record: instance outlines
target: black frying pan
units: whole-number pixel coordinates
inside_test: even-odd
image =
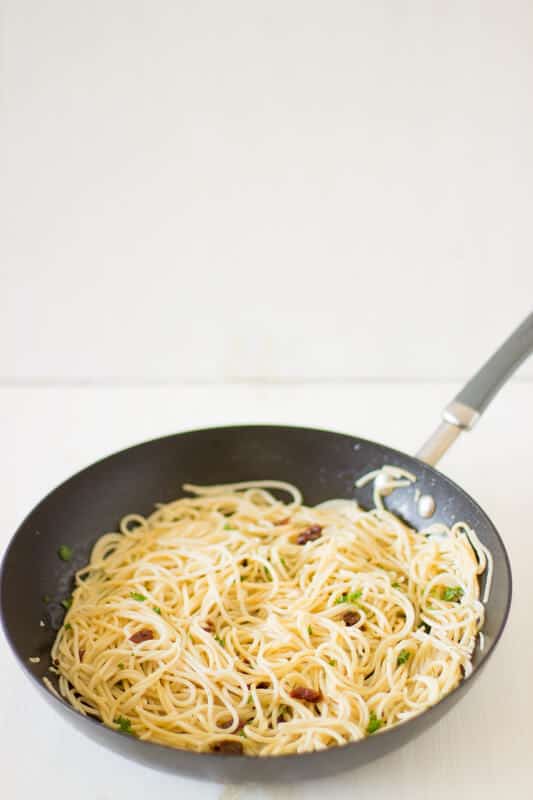
[[[432,467],[462,429],[469,429],[506,379],[533,349],[533,317],[532,313],[446,409],[442,425],[415,458],[380,444],[337,433],[294,427],[262,426],[229,427],[192,431],[147,442],[113,455],[85,469],[51,492],[25,519],[7,548],[0,575],[1,615],[7,638],[23,670],[48,702],[86,735],[115,751],[147,765],[200,778],[232,781],[297,780],[329,775],[371,761],[410,740],[441,718],[469,689],[496,646],[506,622],[511,601],[511,570],[504,544],[491,521],[470,495]],[[474,668],[470,677],[436,705],[410,721],[357,742],[312,753],[264,758],[191,752],[139,741],[83,716],[47,690],[40,679],[49,673],[49,651],[64,614],[60,601],[71,593],[74,572],[87,562],[94,540],[105,531],[115,529],[120,518],[127,512],[149,513],[156,502],[168,502],[179,494],[182,483],[210,484],[269,478],[292,482],[302,489],[305,501],[312,505],[331,498],[356,498],[365,508],[371,505],[371,487],[354,490],[354,479],[385,464],[398,465],[416,474],[419,492],[434,499],[435,511],[430,520],[449,524],[462,519],[471,525],[494,557],[494,580],[486,610],[485,649],[474,654]],[[416,528],[428,523],[428,518],[420,516],[413,487],[395,490],[387,499],[388,507]],[[58,560],[57,549],[63,542],[74,546],[75,556],[68,564]],[[29,657],[41,656],[38,664],[29,663]],[[52,597],[48,604],[42,603],[45,595]]]

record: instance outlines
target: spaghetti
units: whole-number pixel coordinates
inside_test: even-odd
[[[94,546],[89,564],[77,573],[72,602],[51,651],[59,676],[59,692],[80,712],[98,717],[104,724],[146,740],[179,748],[267,756],[316,750],[356,740],[407,720],[442,699],[471,669],[471,659],[477,635],[483,624],[484,607],[479,599],[478,579],[491,557],[467,524],[435,525],[416,533],[386,509],[381,498],[400,484],[410,483],[415,477],[389,466],[367,477],[374,482],[376,508],[363,512],[354,501],[334,500],[312,508],[304,506],[299,491],[290,484],[267,481],[208,487],[184,486],[192,495],[158,507],[148,519],[132,513],[121,520],[120,531],[103,535]],[[291,499],[284,504],[271,491],[286,492]]]

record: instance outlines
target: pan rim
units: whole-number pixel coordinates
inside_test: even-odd
[[[305,426],[262,423],[245,423],[241,424],[194,428],[142,441],[117,451],[112,452],[85,466],[51,489],[24,517],[10,539],[0,562],[0,624],[13,655],[25,674],[40,692],[45,692],[46,698],[58,712],[62,709],[78,720],[82,719],[96,726],[102,726],[110,733],[125,738],[120,731],[106,726],[94,716],[83,715],[62,698],[47,690],[42,678],[34,674],[25,660],[19,653],[10,633],[4,611],[3,589],[8,558],[18,538],[32,515],[40,509],[57,492],[63,489],[89,471],[119,457],[124,457],[138,449],[180,437],[220,432],[255,430],[295,431],[334,436],[385,450],[402,459],[408,459],[433,473],[453,491],[464,495],[492,530],[500,546],[509,580],[509,585],[502,621],[498,631],[490,645],[483,654],[481,661],[473,669],[470,675],[462,680],[436,703],[425,709],[415,716],[378,732],[377,736],[390,738],[407,725],[413,723],[463,692],[467,684],[477,675],[491,657],[507,626],[513,595],[513,579],[510,559],[503,539],[489,516],[474,498],[445,474],[414,456],[379,442],[339,431]],[[146,752],[149,745],[152,752],[162,750],[169,753],[180,753],[201,758],[210,757],[217,760],[280,761],[289,762],[326,754],[331,750],[337,751],[364,745],[370,738],[375,739],[377,734],[319,750],[296,753],[263,756],[246,754],[224,754],[208,751],[199,752],[185,748],[178,748],[156,742],[128,737],[128,742],[135,752]],[[135,758],[139,763],[148,760],[143,758]]]

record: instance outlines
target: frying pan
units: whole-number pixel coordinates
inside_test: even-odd
[[[117,453],[86,468],[52,491],[23,521],[7,549],[0,573],[0,610],[6,636],[22,669],[43,697],[72,724],[89,737],[116,752],[150,766],[203,779],[226,781],[290,781],[325,776],[368,762],[411,740],[437,721],[469,690],[492,654],[505,626],[511,602],[511,570],[504,544],[490,519],[468,494],[433,467],[462,430],[470,429],[503,383],[533,349],[533,317],[532,313],[462,390],[444,412],[442,424],[415,457],[374,442],[338,433],[304,428],[260,425],[214,428],[186,432],[146,442]],[[413,486],[396,490],[386,498],[387,507],[417,529],[431,521],[450,525],[462,519],[472,526],[494,557],[493,583],[486,609],[485,646],[474,653],[472,674],[442,700],[418,716],[402,724],[356,742],[311,753],[270,757],[197,753],[141,741],[108,728],[90,717],[85,717],[49,691],[41,681],[50,667],[49,652],[64,613],[60,601],[72,592],[74,572],[87,563],[93,543],[104,532],[115,529],[120,518],[127,512],[149,513],[156,502],[166,502],[178,496],[182,483],[211,484],[270,478],[292,482],[302,489],[306,503],[313,505],[330,498],[355,498],[364,508],[372,505],[370,486],[355,489],[354,482],[360,475],[389,463],[404,468],[417,475],[416,489],[432,499],[420,506]],[[58,560],[57,549],[63,542],[73,546],[75,556],[68,564]],[[29,657],[40,657],[39,663],[30,663]]]

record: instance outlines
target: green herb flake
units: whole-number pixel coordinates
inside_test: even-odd
[[[250,693],[247,699],[247,703],[253,705],[254,703],[253,697]]]
[[[72,625],[68,622],[64,624],[64,629],[66,630],[70,630],[72,629]]]
[[[72,597],[68,597],[61,601],[61,604],[65,610],[69,610],[72,605],[73,600]]]
[[[131,735],[135,735],[131,729],[131,720],[122,716],[118,716],[114,721],[116,725],[118,725],[119,730],[124,733]]]
[[[345,593],[343,594],[335,600],[335,604],[348,603],[352,604],[356,604],[359,599],[361,598],[362,594],[362,590],[358,590],[354,592]]]
[[[411,655],[410,651],[406,650],[407,649],[402,649],[399,654],[397,658],[397,665],[400,666],[406,663],[409,659]]]
[[[337,661],[334,659],[328,659],[328,664],[329,662],[330,666],[335,667],[337,666]]]
[[[246,736],[246,734],[242,728],[239,732],[239,735],[244,738],[248,738]]]
[[[57,553],[60,559],[66,562],[70,561],[73,555],[73,549],[67,545],[61,545],[58,549]]]
[[[124,670],[125,666],[123,662],[119,662],[118,664],[118,668],[122,670],[123,668]]]
[[[153,606],[153,611],[159,615],[162,613],[160,607],[156,606]]]
[[[214,638],[217,643],[222,647],[224,648],[225,646],[225,639],[221,638],[217,635],[214,635]]]
[[[367,728],[367,733],[372,734],[379,730],[382,727],[383,721],[376,716],[375,712],[371,712],[370,715],[369,722]]]
[[[398,582],[394,582],[391,584],[392,588],[396,589],[400,589],[400,584]]]
[[[142,594],[137,592],[130,592],[130,597],[134,600],[141,602],[145,601],[147,599],[145,595]]]
[[[449,602],[459,602],[463,596],[464,592],[460,585],[455,587],[447,587],[443,589],[442,594],[442,599]]]
[[[288,569],[287,563],[283,557],[280,557],[280,562],[285,569]]]
[[[234,526],[228,523],[227,522],[224,526],[224,530],[235,530]]]
[[[308,625],[307,627],[307,631],[310,636],[314,635],[313,634],[313,631],[311,625]]]
[[[266,567],[264,567],[264,570],[265,576],[268,581],[273,581],[271,571]]]

